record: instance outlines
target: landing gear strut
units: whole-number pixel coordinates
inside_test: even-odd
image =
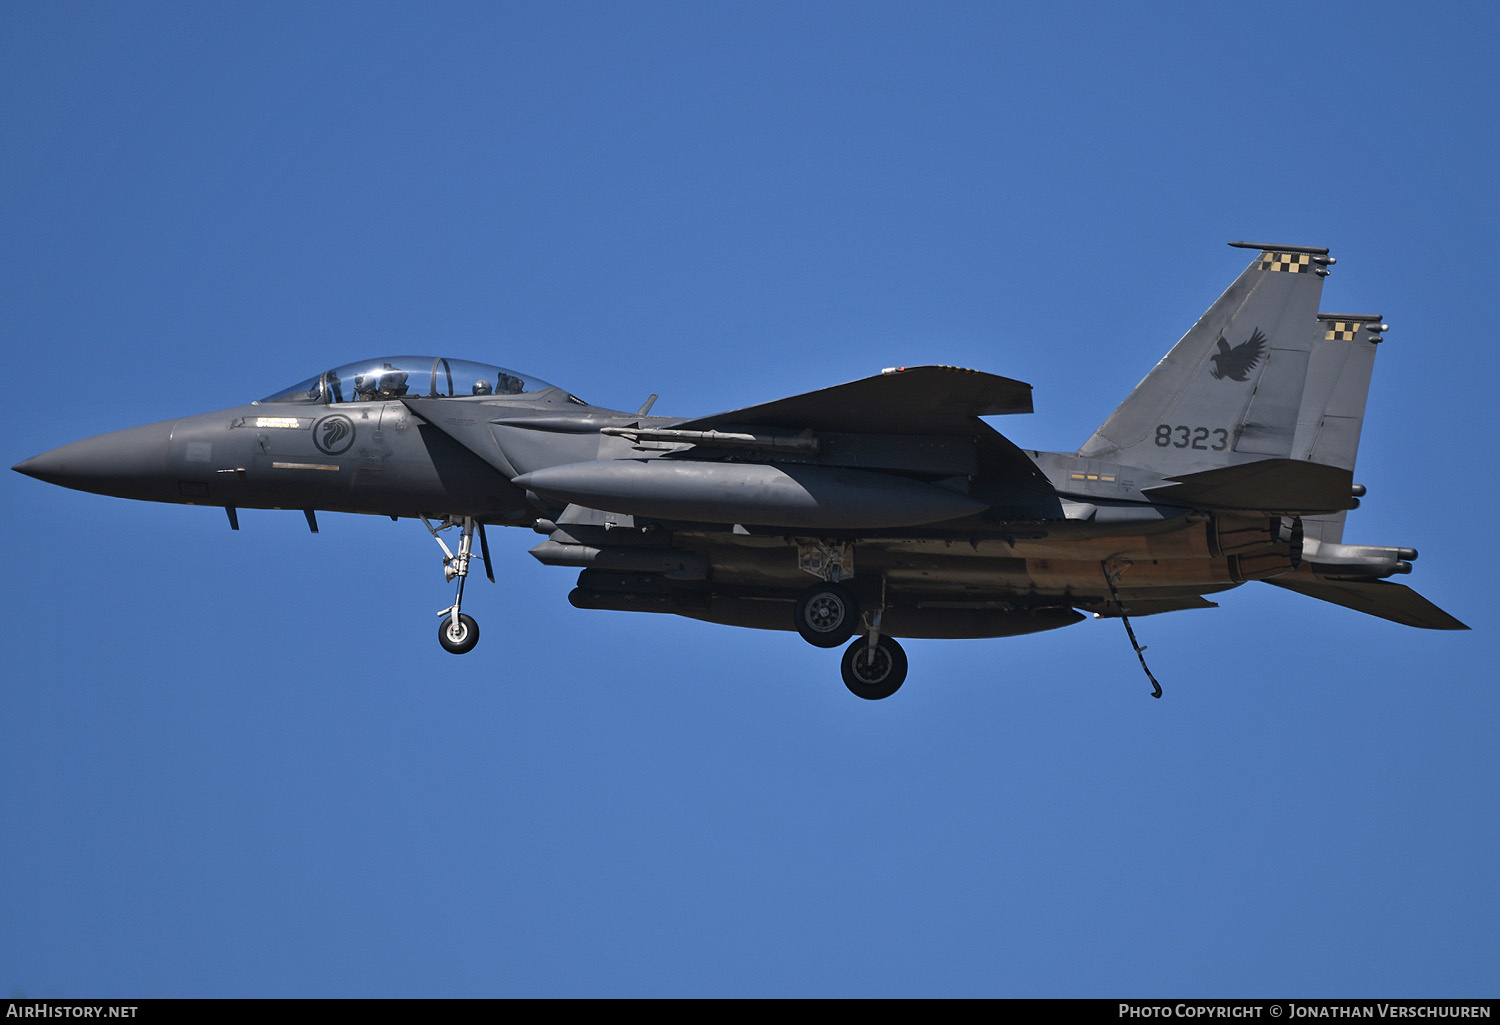
[[[445,581],[458,580],[455,603],[437,613],[444,618],[439,630],[439,641],[443,648],[452,654],[465,654],[478,644],[479,629],[475,620],[461,611],[464,588],[469,569],[473,537],[477,526],[480,539],[482,556],[488,577],[493,583],[494,576],[482,523],[477,523],[471,515],[460,518],[449,516],[436,527],[423,516],[423,522],[445,554],[443,562]],[[441,531],[459,526],[461,532],[457,555],[447,547],[439,535]]]

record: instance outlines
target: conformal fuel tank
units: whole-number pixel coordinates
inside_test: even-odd
[[[827,466],[717,462],[655,458],[603,460],[550,467],[516,477],[514,483],[548,500],[650,518],[792,527],[861,529],[911,526],[954,520],[985,511],[985,503],[949,489],[890,474]]]

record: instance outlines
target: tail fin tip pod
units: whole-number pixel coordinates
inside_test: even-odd
[[[1230,246],[1260,250],[1256,257],[1078,451],[1080,456],[1105,458],[1169,475],[1197,472],[1261,459],[1292,457],[1311,353],[1321,337],[1316,317],[1327,267],[1334,263],[1326,248],[1234,242]]]

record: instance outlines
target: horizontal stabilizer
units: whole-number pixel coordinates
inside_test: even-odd
[[[1152,500],[1199,508],[1310,514],[1339,511],[1355,507],[1352,470],[1298,460],[1274,458],[1207,470],[1168,478],[1169,483],[1142,489]]]
[[[1469,628],[1407,586],[1381,581],[1338,581],[1296,577],[1278,577],[1265,580],[1265,582],[1363,613],[1413,627],[1442,630],[1465,630]]]
[[[707,430],[724,425],[776,427],[857,433],[928,434],[972,434],[974,417],[1032,412],[1031,385],[996,375],[956,367],[924,366],[892,370],[848,383],[672,425],[677,430]]]

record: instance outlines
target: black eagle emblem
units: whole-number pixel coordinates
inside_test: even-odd
[[[1266,349],[1267,338],[1257,327],[1246,342],[1231,348],[1221,334],[1217,342],[1218,352],[1211,357],[1215,367],[1211,372],[1213,378],[1220,380],[1227,378],[1239,382],[1244,382],[1260,360]]]

